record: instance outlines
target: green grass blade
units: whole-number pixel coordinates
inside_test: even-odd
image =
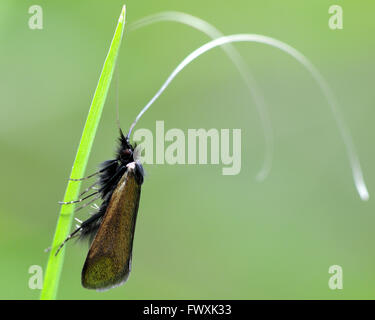
[[[124,5],[106,58],[92,102],[83,132],[71,173],[71,178],[80,178],[84,175],[89,156],[96,133],[113,74],[123,34],[125,23],[126,9]],[[53,241],[45,275],[43,288],[41,294],[41,299],[55,299],[56,297],[64,259],[65,248],[62,249],[56,257],[55,254],[58,247],[62,243],[69,233],[72,226],[74,205],[62,205]],[[64,201],[70,201],[78,198],[81,182],[69,181],[64,197]]]

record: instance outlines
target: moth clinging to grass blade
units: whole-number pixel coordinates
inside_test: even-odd
[[[128,278],[131,266],[133,241],[137,215],[144,174],[143,168],[139,160],[138,150],[129,143],[129,137],[124,135],[120,128],[119,145],[116,154],[116,158],[102,163],[99,171],[85,178],[73,180],[78,181],[91,178],[98,175],[97,181],[79,195],[84,197],[78,200],[60,203],[65,205],[92,199],[75,210],[77,211],[87,206],[101,197],[102,202],[100,206],[93,206],[97,211],[88,219],[82,222],[67,238],[58,249],[56,255],[68,240],[76,236],[82,239],[88,239],[91,245],[83,267],[81,281],[84,288],[103,290],[123,284]],[[88,195],[83,196],[95,187],[96,191]]]

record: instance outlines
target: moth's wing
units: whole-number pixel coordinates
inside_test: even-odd
[[[98,289],[105,290],[120,285],[126,281],[130,273],[133,241],[137,214],[141,190],[141,184],[137,183],[136,175],[133,168],[129,168],[122,177],[113,193],[99,229],[92,243],[83,268],[81,280],[83,287],[91,289]]]

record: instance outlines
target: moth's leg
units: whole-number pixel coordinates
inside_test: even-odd
[[[97,181],[82,192],[79,195],[80,198],[82,196],[91,190],[94,189],[95,185],[96,185],[100,182]],[[99,193],[97,192],[95,193],[94,193],[85,198],[74,201],[66,202],[59,202],[59,204],[68,204],[80,202],[95,194]],[[86,204],[76,209],[75,212],[78,211],[87,206],[87,205],[92,203],[99,198],[100,198],[100,195],[97,195],[95,198]]]
[[[90,207],[97,211],[101,210],[100,209],[100,207],[95,203]]]
[[[83,201],[97,194],[99,194],[99,191],[98,191],[96,192],[95,192],[85,197],[80,199],[67,202],[59,202],[59,204],[64,205],[78,203]]]
[[[81,225],[76,225],[77,228],[80,228],[82,223],[83,223],[83,221],[75,217],[75,219],[74,217],[75,221],[79,223]]]
[[[95,213],[89,218],[81,223],[81,230],[80,237],[81,239],[85,239],[85,238],[89,240],[89,242],[92,242],[93,238],[98,230],[100,226],[101,222],[100,222],[105,212],[106,211],[102,210]]]
[[[104,215],[104,212],[98,212],[86,220],[82,222],[82,221],[76,218],[74,219],[82,225],[78,226],[80,225],[75,226],[77,227],[62,243],[57,250],[55,254],[55,256],[56,256],[67,241],[80,235],[79,232],[85,232],[86,230],[87,229],[100,218]]]
[[[89,191],[93,189],[94,189],[94,187],[100,182],[96,181],[95,183],[91,185],[82,192],[80,193],[79,197],[80,197]]]
[[[57,255],[62,248],[65,244],[66,242],[75,237],[78,236],[78,232],[82,229],[82,226],[79,227],[68,236],[62,243],[57,250],[55,254],[56,257]]]
[[[75,210],[74,212],[76,213],[77,212],[88,206],[94,202],[99,198],[100,198],[100,197],[99,193],[98,195],[96,195],[93,199],[86,203],[76,209]]]
[[[71,181],[82,181],[88,179],[97,175],[103,172],[111,166],[117,162],[117,160],[110,160],[106,162],[108,162],[108,165],[104,166],[103,168],[96,172],[88,176],[82,178],[76,179],[68,179]]]
[[[96,213],[86,220],[82,222],[80,227],[83,229],[87,227],[92,223],[96,221],[98,219],[103,216],[105,212],[98,212]]]
[[[97,175],[98,174],[102,172],[100,171],[98,171],[88,176],[82,178],[76,179],[68,179],[71,181],[81,181],[86,180]]]
[[[94,201],[99,198],[101,196],[97,194],[99,194],[114,180],[125,171],[125,167],[123,166],[121,166],[117,171],[111,178],[104,186],[100,188],[100,190],[93,193],[83,198],[81,198],[77,200],[66,202],[59,202],[59,204],[64,205],[82,202],[83,201],[91,197],[92,196],[97,195],[99,196],[95,197]],[[86,206],[81,206],[83,207],[79,207],[76,211],[80,210],[81,209]],[[86,190],[80,195],[80,196],[86,193]],[[87,204],[91,204],[93,201],[91,201]],[[96,182],[93,186],[97,184]],[[88,188],[89,190],[92,186]]]

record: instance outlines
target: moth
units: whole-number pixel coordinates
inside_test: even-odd
[[[71,180],[76,181],[87,180],[97,175],[97,181],[80,194],[80,199],[68,202],[59,202],[64,205],[81,202],[89,199],[91,200],[75,210],[80,210],[89,205],[100,198],[102,202],[100,206],[92,206],[97,211],[90,218],[82,222],[77,219],[81,223],[65,240],[57,250],[56,256],[67,241],[75,237],[82,239],[88,239],[91,244],[82,270],[81,279],[82,286],[89,289],[105,290],[123,284],[128,278],[131,267],[133,242],[142,184],[144,180],[144,170],[140,161],[138,150],[129,143],[129,135],[125,136],[120,128],[119,143],[115,159],[106,161],[101,164],[97,172],[84,178]],[[96,191],[86,196],[82,197],[95,188]]]

